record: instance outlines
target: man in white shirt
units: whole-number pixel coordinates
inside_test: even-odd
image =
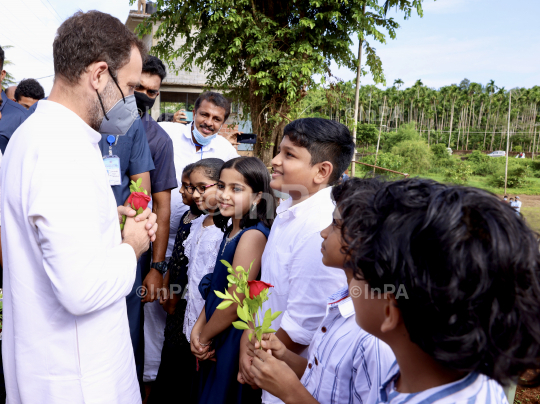
[[[117,19],[107,14],[92,11],[87,13],[78,12],[59,27],[53,46],[55,81],[49,99],[40,102],[35,112],[13,135],[4,155],[2,170],[2,234],[4,258],[4,303],[3,354],[8,404],[68,404],[99,403],[132,404],[141,402],[127,320],[125,298],[134,284],[137,259],[148,247],[155,230],[155,214],[148,220],[142,220],[150,214],[149,208],[136,220],[127,218],[122,239],[118,213],[128,213],[126,208],[117,208],[99,148],[100,127],[106,120],[119,126],[128,121],[134,104],[133,90],[140,80],[144,44]]]
[[[174,162],[178,184],[180,188],[183,169],[188,165],[204,158],[219,158],[226,161],[239,156],[236,150],[228,140],[217,134],[230,115],[230,102],[221,94],[214,92],[205,92],[196,100],[193,115],[193,122],[187,125],[171,122],[160,122],[161,127],[167,132],[173,141],[174,155]],[[172,192],[171,199],[171,221],[168,247],[166,257],[170,259],[180,219],[188,207],[182,203],[182,198],[179,192]]]
[[[522,202],[520,200],[519,196],[517,196],[516,195],[514,204],[513,206],[516,211],[516,212],[520,213],[521,205],[522,207]]]

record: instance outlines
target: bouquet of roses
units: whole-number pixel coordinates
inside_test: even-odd
[[[223,301],[216,308],[222,310],[227,308],[234,303],[238,303],[237,314],[240,320],[232,323],[233,327],[240,330],[250,330],[249,339],[251,341],[253,333],[260,342],[263,334],[275,332],[271,327],[271,323],[281,314],[281,310],[273,313],[270,308],[262,315],[262,309],[263,303],[268,300],[269,288],[273,287],[273,285],[260,281],[248,281],[249,275],[253,262],[247,270],[240,266],[235,269],[226,260],[220,260],[228,269],[229,274],[227,278],[229,287],[236,285],[238,293],[242,293],[246,296],[242,302],[234,291],[232,296],[226,289],[224,294],[218,291],[214,291]]]
[[[131,193],[127,201],[130,207],[136,211],[136,215],[141,214],[147,208],[148,204],[151,200],[150,196],[148,196],[148,192],[143,188],[141,186],[142,182],[142,178],[138,178],[137,182],[131,181],[130,189]],[[121,230],[123,230],[126,219],[126,215],[123,215],[123,219],[121,225]]]

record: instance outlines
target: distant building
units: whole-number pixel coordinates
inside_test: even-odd
[[[167,70],[167,76],[163,82],[159,95],[151,111],[152,117],[157,120],[162,113],[173,113],[181,109],[188,111],[193,111],[194,103],[203,90],[207,77],[204,71],[194,65],[191,72],[180,70],[177,74],[170,71],[169,66],[165,63]],[[240,125],[240,130],[244,132],[251,132],[251,122],[239,122],[238,109],[238,105],[233,104],[232,112],[230,116],[219,133],[236,145],[236,139],[230,139],[229,134],[237,130]],[[131,32],[135,32],[137,26],[147,18],[149,14],[140,14],[135,10],[131,10],[125,24]],[[155,24],[152,31],[152,35],[148,34],[142,38],[148,49],[157,44],[157,40],[154,35],[159,25]],[[252,145],[238,145],[238,150],[252,150]],[[151,12],[154,5],[148,1],[146,8],[147,12]],[[185,40],[178,38],[176,46],[180,46]],[[181,61],[177,61],[175,65],[180,67]]]

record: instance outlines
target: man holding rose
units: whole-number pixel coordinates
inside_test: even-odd
[[[122,119],[132,113],[133,93],[139,82],[145,49],[141,41],[116,18],[96,11],[78,12],[59,27],[53,46],[55,81],[49,98],[40,102],[35,112],[12,136],[3,159],[1,184],[2,192],[2,234],[4,258],[4,299],[3,354],[8,402],[12,404],[64,404],[102,403],[131,404],[141,402],[129,332],[125,298],[133,286],[138,257],[147,250],[157,231],[156,218],[148,209],[134,219],[135,211],[127,207],[117,207],[99,149],[100,127],[105,120]],[[121,235],[120,216],[128,216]]]

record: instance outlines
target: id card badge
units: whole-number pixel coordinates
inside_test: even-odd
[[[103,157],[103,159],[108,176],[110,185],[113,186],[117,185],[121,185],[121,178],[120,161],[120,157],[113,155]]]
[[[107,171],[110,186],[121,185],[121,181],[120,158],[112,153],[112,146],[115,145],[118,139],[118,136],[109,135],[106,139],[109,145],[109,153],[107,156],[103,156],[103,160]]]

